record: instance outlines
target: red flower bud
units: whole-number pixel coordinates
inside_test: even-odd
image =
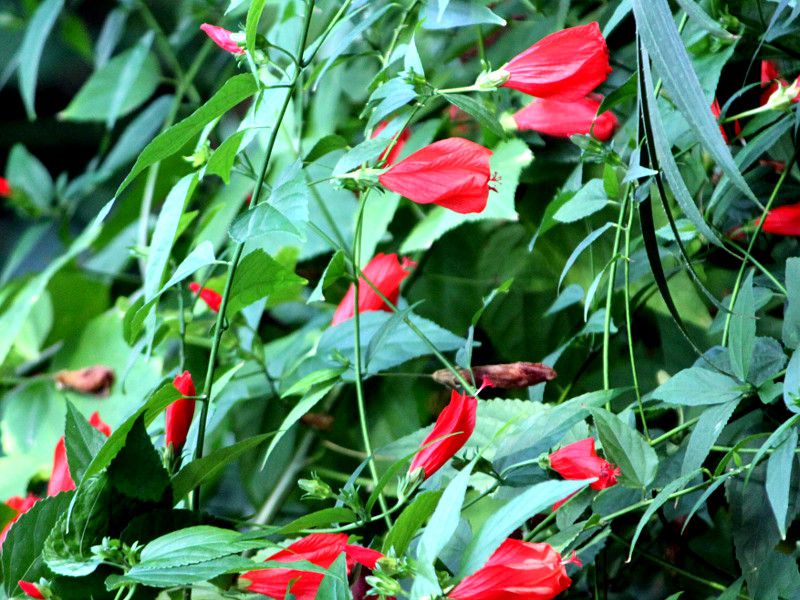
[[[800,203],[782,206],[770,210],[767,215],[762,227],[763,231],[776,235],[791,236],[800,236]],[[761,220],[759,217],[755,222],[757,226]]]
[[[232,32],[221,27],[206,23],[202,23],[200,29],[205,32],[212,41],[221,48],[226,51],[233,54],[244,54],[244,49],[240,47],[236,41],[234,41]]]
[[[33,495],[29,495],[26,497],[15,496],[8,499],[4,504],[15,513],[12,517],[11,520],[5,523],[0,533],[0,548],[13,524],[37,502],[39,498]]]
[[[38,586],[34,583],[18,580],[18,585],[23,592],[30,598],[40,599],[43,600],[44,597],[39,590]]]
[[[585,97],[599,85],[605,81],[612,70],[609,64],[609,53],[606,43],[597,22],[570,28],[550,34],[511,60],[499,70],[508,73],[508,78],[501,85],[538,97],[569,99],[579,99]]]
[[[0,176],[0,197],[10,197],[12,193],[12,189],[7,179]]]
[[[431,432],[422,443],[422,448],[414,457],[409,468],[409,474],[413,474],[418,469],[423,469],[425,478],[430,477],[462,448],[474,431],[476,418],[477,404],[477,399],[452,390],[450,403],[442,411],[437,419]]]
[[[478,213],[483,211],[487,203],[491,177],[490,163],[491,151],[478,144],[462,138],[450,138],[432,143],[407,157],[379,175],[379,181],[384,187],[420,204],[436,204],[459,213]]]
[[[761,65],[761,88],[764,89],[760,98],[760,105],[763,106],[767,103],[771,95],[779,89],[780,85],[789,86],[788,81],[782,77],[777,64],[774,60],[762,60]]]
[[[620,469],[597,455],[595,448],[595,439],[590,437],[578,441],[563,447],[549,456],[551,468],[561,475],[566,480],[576,480],[592,478],[598,479],[589,485],[592,489],[600,490],[614,486],[617,482],[617,478],[621,473]],[[554,510],[563,504],[569,497],[554,504]]]
[[[76,487],[70,472],[66,453],[65,440],[62,436],[57,443],[54,454],[53,465],[47,491],[47,496],[54,496],[61,492],[73,490]],[[110,436],[111,430],[109,426],[101,419],[99,414],[96,410],[90,417],[89,422],[93,427],[102,433],[107,437]]]
[[[405,144],[410,136],[410,130],[404,129],[397,138],[396,143],[389,149],[389,145],[379,159],[384,160],[386,166],[391,166],[396,162],[400,155]],[[378,137],[383,130],[387,127],[388,123],[387,121],[383,121],[378,125],[376,126],[371,137],[374,138]]]
[[[481,568],[461,581],[446,597],[452,600],[550,600],[569,587],[572,582],[567,574],[560,554],[548,544],[526,542],[509,538],[502,543]]]
[[[179,453],[184,446],[194,413],[195,407],[195,399],[182,398],[170,404],[166,410],[165,445],[173,447],[175,454]],[[190,372],[186,371],[176,376],[173,381],[173,386],[184,396],[196,396],[196,390]]]
[[[265,561],[292,562],[306,561],[326,569],[330,567],[340,554],[345,553],[347,561],[347,573],[357,562],[373,570],[377,561],[383,555],[376,551],[347,543],[347,535],[319,533],[309,535],[295,542],[284,549],[268,557]],[[298,600],[314,600],[324,574],[288,568],[269,568],[250,571],[241,575],[241,579],[247,581],[246,590],[274,598],[283,598],[288,590]]]
[[[580,134],[591,134],[600,141],[606,141],[611,138],[618,124],[618,118],[610,111],[597,115],[603,96],[591,95],[588,97],[576,100],[536,99],[512,116],[519,130],[530,130],[555,137],[568,138],[573,135]]]
[[[414,262],[406,258],[399,260],[397,254],[387,254],[379,253],[362,269],[365,277],[359,279],[359,313],[381,310],[389,312],[392,310],[365,280],[369,280],[392,304],[396,304],[399,297],[399,290],[401,282],[410,274],[410,269],[415,266]],[[353,317],[355,309],[355,290],[352,283],[346,294],[341,301],[334,313],[331,325],[336,325]]]
[[[195,282],[191,282],[189,287],[192,292],[199,295],[200,297],[212,311],[218,313],[222,299],[221,295],[215,291],[209,288],[201,287],[199,283]]]

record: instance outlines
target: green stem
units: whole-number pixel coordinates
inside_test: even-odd
[[[656,438],[650,440],[649,443],[651,446],[655,446],[667,440],[674,435],[684,430],[689,428],[696,423],[699,419],[699,417],[695,417],[681,424],[669,431]]]
[[[201,412],[198,424],[198,433],[194,456],[195,461],[203,456],[204,440],[209,408],[211,401],[211,391],[222,334],[226,328],[225,315],[230,298],[230,294],[237,267],[242,255],[244,247],[244,243],[237,243],[232,256],[215,326],[202,395],[205,400],[201,406]],[[270,134],[258,178],[254,187],[250,209],[251,211],[258,205],[278,133],[289,105],[293,96],[292,91],[297,83],[302,69],[297,69],[288,88],[282,105]],[[301,55],[306,45],[315,0],[311,0],[307,5],[304,27],[304,31],[299,44],[298,55]],[[200,513],[200,486],[193,489],[193,511]]]
[[[621,204],[616,227],[612,253],[614,258],[609,268],[604,320],[603,343],[603,352],[602,356],[603,368],[603,382],[604,390],[610,389],[610,379],[609,354],[611,319],[611,315],[614,287],[615,283],[619,249],[622,235],[622,223],[627,210],[628,200],[628,196]]]
[[[800,139],[797,135],[795,138],[795,150],[792,157],[781,174],[763,210],[755,231],[752,236],[748,245],[746,255],[740,266],[728,306],[729,311],[726,315],[721,345],[726,347],[728,338],[734,306],[738,297],[742,281],[747,264],[747,256],[751,255],[756,242],[761,231],[765,220],[784,182],[796,163],[800,149]]]

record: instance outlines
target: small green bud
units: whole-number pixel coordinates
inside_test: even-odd
[[[335,497],[330,486],[320,479],[318,477],[315,473],[312,473],[312,479],[300,479],[298,482],[298,486],[306,493],[302,496],[305,499],[324,500]]]

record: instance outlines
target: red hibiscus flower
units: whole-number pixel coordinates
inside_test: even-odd
[[[453,600],[550,600],[566,589],[571,585],[571,580],[567,574],[564,565],[571,561],[562,561],[562,557],[549,544],[526,542],[509,538],[504,541],[491,556],[484,566],[458,584],[446,597]]]
[[[200,297],[212,311],[218,313],[219,311],[222,299],[221,295],[212,289],[200,286],[199,282],[191,282],[189,288],[193,293],[198,294]]]
[[[586,96],[605,80],[612,69],[609,64],[609,53],[606,43],[597,22],[570,28],[550,34],[505,64],[499,71],[507,74],[507,78],[501,85],[541,98],[579,99]]]
[[[10,197],[12,192],[11,186],[6,178],[0,177],[0,197]]]
[[[410,269],[416,266],[414,262],[406,258],[399,260],[397,254],[388,254],[378,253],[363,269],[364,275],[392,304],[396,304],[399,297],[399,290],[401,282],[410,274]],[[367,282],[363,277],[359,279],[359,313],[380,310],[389,312],[392,310]],[[352,284],[334,313],[331,325],[336,325],[353,317],[355,309],[355,288]]]
[[[308,535],[269,557],[265,560],[289,563],[305,561],[326,569],[330,567],[341,553],[345,553],[347,561],[347,570],[348,574],[356,563],[361,564],[370,569],[374,569],[377,561],[383,556],[380,552],[347,543],[347,535],[319,533]],[[269,568],[245,572],[240,578],[247,581],[246,590],[274,598],[283,598],[288,590],[298,600],[314,600],[318,589],[323,579],[324,574],[289,568]]]
[[[387,166],[393,165],[399,157],[405,144],[410,136],[410,130],[404,129],[397,138],[395,143],[390,150],[388,146],[380,158],[385,164]],[[377,126],[376,126],[371,137],[374,138],[378,137],[382,131],[384,131],[388,124],[388,121],[383,121]]]
[[[30,598],[40,599],[43,600],[44,598],[37,585],[33,583],[21,580],[19,580],[18,585],[23,592]]]
[[[451,457],[463,447],[473,433],[476,419],[477,398],[452,390],[450,403],[441,411],[431,432],[422,443],[422,448],[414,457],[409,468],[409,474],[413,474],[418,469],[423,469],[425,478],[429,477],[445,464]]]
[[[17,496],[9,498],[4,504],[15,513],[11,520],[5,524],[0,534],[0,548],[13,524],[18,520],[20,516],[29,510],[39,499],[37,496],[29,495],[25,498]]]
[[[763,231],[773,234],[787,236],[800,236],[800,203],[772,208],[768,213],[762,227]],[[757,226],[761,220],[759,217],[755,222]]]
[[[233,54],[244,54],[244,50],[234,39],[234,33],[221,27],[206,23],[202,23],[200,29],[205,32],[212,41],[221,48],[226,51]]]
[[[551,468],[565,479],[570,480],[597,478],[597,480],[590,484],[591,489],[600,490],[614,486],[617,482],[617,478],[621,473],[620,469],[597,455],[595,448],[595,440],[590,437],[578,441],[563,447],[549,456]],[[555,510],[569,498],[565,498],[554,505]]]
[[[185,443],[195,410],[195,400],[187,398],[182,398],[170,404],[166,410],[165,446],[172,446],[176,454],[180,452]],[[185,371],[174,378],[173,385],[183,396],[196,396],[196,390],[190,372]]]
[[[592,95],[588,97],[576,100],[536,99],[513,115],[514,120],[519,130],[530,130],[556,137],[567,138],[576,134],[593,134],[599,141],[606,141],[611,138],[618,124],[618,118],[609,111],[596,115],[602,100],[601,96]]]
[[[57,444],[54,454],[53,465],[47,491],[47,496],[54,496],[61,492],[73,490],[76,487],[70,472],[66,453],[65,440],[62,435]],[[89,419],[89,423],[96,429],[102,433],[107,437],[110,436],[111,430],[109,426],[102,421],[98,412],[94,412]]]
[[[420,204],[436,204],[459,213],[478,213],[483,211],[487,203],[491,178],[490,159],[492,152],[480,145],[462,138],[450,138],[432,143],[407,157],[379,175],[379,181],[384,187]]]

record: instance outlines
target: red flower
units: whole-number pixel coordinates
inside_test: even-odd
[[[491,151],[478,144],[462,138],[447,138],[433,143],[407,157],[379,175],[379,181],[385,187],[415,202],[422,204],[434,203],[459,213],[478,213],[483,211],[487,203],[491,177],[490,163]]]
[[[410,136],[410,130],[404,129],[397,138],[396,142],[390,151],[388,146],[379,159],[384,160],[386,166],[393,165],[399,157],[405,144]],[[383,121],[377,126],[376,126],[371,137],[374,138],[378,137],[383,130],[387,127],[388,123],[387,121]]]
[[[364,279],[368,279],[392,304],[396,304],[399,297],[399,290],[401,282],[410,274],[410,269],[415,266],[414,262],[406,258],[399,260],[397,254],[387,254],[379,253],[362,269],[365,277],[359,279],[359,313],[381,310],[391,312],[390,308]],[[336,325],[353,317],[355,308],[355,285],[351,285],[335,311],[331,325]]]
[[[791,236],[800,236],[800,203],[772,208],[768,213],[762,227],[763,231],[776,235]],[[755,221],[756,226],[760,223],[760,218]]]
[[[552,599],[571,585],[571,580],[566,572],[562,558],[549,544],[526,542],[509,538],[504,541],[491,556],[483,567],[459,583],[446,597],[455,600],[547,600]]]
[[[578,441],[563,447],[549,456],[551,468],[564,478],[570,480],[586,479],[596,477],[597,481],[590,484],[591,489],[600,490],[614,486],[617,482],[617,478],[621,473],[619,468],[598,456],[595,449],[595,440],[590,437]],[[567,498],[554,505],[554,510],[558,508]]]
[[[40,599],[44,600],[44,597],[39,590],[38,586],[30,582],[19,580],[18,583],[19,586],[26,595],[30,598]]]
[[[761,88],[764,89],[760,98],[760,105],[762,106],[766,104],[772,94],[777,91],[780,85],[788,86],[788,82],[782,77],[776,62],[773,60],[762,60],[761,65]]]
[[[326,569],[330,567],[342,552],[346,554],[348,574],[356,562],[374,570],[377,560],[383,556],[380,552],[347,543],[347,535],[320,533],[308,535],[269,557],[265,560],[289,563],[305,561]],[[316,573],[290,568],[268,568],[246,572],[240,576],[249,582],[244,589],[274,598],[283,598],[288,590],[298,600],[313,600],[324,576],[322,573]]]
[[[6,178],[0,177],[0,197],[10,197],[12,192],[11,186]]]
[[[221,27],[206,23],[203,23],[199,29],[203,30],[214,43],[224,50],[233,54],[243,54],[244,50],[233,38],[234,34],[232,32]]]
[[[525,107],[513,115],[515,121],[519,130],[532,130],[550,136],[566,138],[576,134],[592,134],[601,141],[606,141],[611,138],[618,124],[618,118],[609,111],[596,115],[603,98],[593,94],[588,97],[576,100],[536,99]]]
[[[476,419],[477,399],[452,390],[450,403],[442,411],[437,419],[431,432],[422,443],[422,448],[414,457],[409,468],[409,473],[413,474],[417,469],[423,469],[425,478],[429,477],[445,464],[455,453],[463,447],[473,433]]]
[[[15,512],[15,513],[11,520],[5,524],[0,534],[0,546],[1,546],[12,526],[19,518],[23,514],[29,510],[39,499],[37,496],[29,495],[25,498],[17,496],[9,498],[5,503],[6,506]]]
[[[57,443],[54,454],[53,465],[47,491],[47,496],[54,496],[61,492],[73,490],[76,487],[70,472],[67,457],[64,437],[62,436]],[[107,437],[110,436],[111,430],[109,426],[100,419],[99,413],[95,411],[90,417],[89,422],[93,427],[102,433]]]
[[[201,288],[200,284],[196,282],[191,282],[189,287],[192,292],[199,295],[200,297],[212,311],[218,313],[222,299],[221,295],[212,289],[204,287]]]
[[[550,34],[505,64],[499,71],[508,73],[508,78],[501,85],[538,97],[549,97],[565,99],[579,99],[586,96],[605,80],[612,69],[609,64],[609,53],[606,43],[597,22],[570,28]]]
[[[195,399],[182,398],[170,404],[166,410],[165,445],[172,446],[176,454],[180,452],[185,443],[192,420],[195,408]],[[184,396],[196,396],[196,390],[190,372],[186,371],[176,376],[173,381],[173,386]]]
[[[711,106],[712,113],[716,119],[719,119],[721,112],[721,108],[717,98],[715,98]],[[734,121],[734,131],[737,136],[741,134],[742,129],[738,120]],[[729,141],[728,135],[727,135],[723,125],[720,124],[719,128],[722,136],[725,142],[728,143]]]

